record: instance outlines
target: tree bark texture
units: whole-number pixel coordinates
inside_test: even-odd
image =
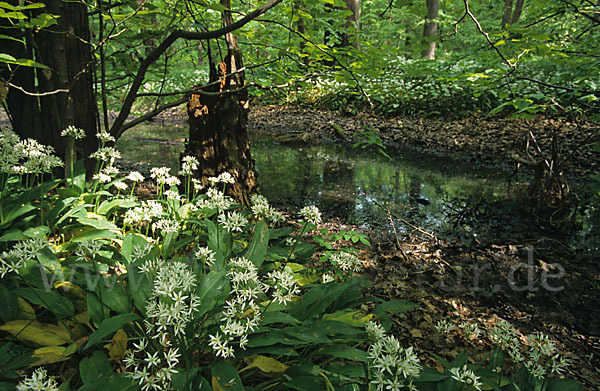
[[[423,38],[430,38],[432,40],[427,40],[423,43],[429,47],[421,52],[422,57],[430,59],[435,59],[436,41],[431,38],[437,36],[438,29],[438,24],[436,20],[438,16],[440,4],[439,0],[426,0],[428,10],[424,27],[423,34]]]
[[[216,95],[192,94],[188,102],[187,109],[190,126],[190,135],[184,154],[192,155],[198,158],[200,165],[198,176],[204,185],[208,185],[208,177],[215,176],[223,172],[229,172],[236,180],[234,185],[228,186],[230,195],[243,205],[250,205],[250,195],[256,191],[256,174],[254,170],[254,161],[251,156],[250,145],[247,128],[247,112],[248,104],[247,91],[243,89],[237,92],[228,92],[241,89],[245,84],[242,57],[236,37],[231,32],[225,35],[228,51],[224,61],[219,64],[219,76],[232,75],[222,79],[221,83],[213,85],[209,92],[224,92]],[[223,12],[223,22],[225,26],[234,22],[230,12]],[[230,0],[221,0],[221,4],[230,9]],[[217,80],[216,72],[211,71],[211,82]],[[213,62],[211,57],[211,68]]]
[[[64,159],[70,156],[67,152],[68,140],[60,136],[61,131],[71,124],[86,131],[87,137],[78,143],[77,148],[79,158],[87,156],[97,148],[97,107],[93,88],[91,47],[86,42],[90,41],[89,23],[85,4],[76,2],[64,2],[60,0],[47,0],[44,12],[58,15],[57,24],[46,30],[41,30],[35,34],[31,31],[17,32],[27,39],[27,48],[18,45],[12,48],[16,58],[30,58],[49,67],[49,69],[19,67],[11,76],[11,82],[32,93],[44,93],[62,89],[70,91],[40,96],[32,96],[13,88],[9,91],[7,102],[10,114],[13,120],[14,131],[23,138],[35,138],[40,142],[54,147],[57,155]]]
[[[518,23],[523,10],[524,0],[516,0],[516,2],[513,0],[505,0],[504,5],[504,10],[501,23],[501,28],[505,29],[508,24],[514,25]],[[514,9],[512,8],[514,4]]]

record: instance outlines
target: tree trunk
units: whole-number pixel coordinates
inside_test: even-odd
[[[219,75],[230,75],[210,89],[213,95],[197,94],[192,94],[188,102],[187,110],[190,124],[190,135],[184,154],[196,156],[200,162],[198,176],[202,181],[204,185],[208,185],[208,177],[227,171],[237,180],[228,193],[235,198],[241,205],[249,205],[251,193],[256,190],[256,174],[254,170],[254,161],[251,156],[250,145],[247,128],[247,93],[245,89],[237,92],[227,92],[231,90],[239,90],[245,85],[244,72],[238,72],[243,66],[241,52],[238,45],[237,38],[229,32],[225,37],[228,45],[228,52],[225,60],[219,64]],[[223,22],[225,26],[234,23],[230,12],[226,11],[223,15]],[[230,0],[221,0],[221,4],[226,8],[230,9]],[[215,72],[211,72],[211,82],[217,79]],[[220,91],[224,94],[213,94]]]
[[[439,0],[427,0],[427,8],[428,10],[424,27],[423,34],[423,38],[431,38],[423,43],[428,45],[428,48],[422,51],[421,54],[422,57],[430,59],[435,59],[435,55],[436,43],[433,39],[437,34],[438,24],[436,20],[438,16],[440,4]]]
[[[525,0],[517,0],[516,4],[515,5],[511,20],[511,25],[513,25],[517,24],[520,18],[522,12],[524,1]]]
[[[504,10],[501,23],[501,29],[505,29],[506,25],[510,23],[511,19],[512,12],[513,6],[513,0],[505,0],[504,5]]]
[[[68,93],[62,92],[36,97],[11,89],[7,100],[9,111],[13,119],[15,132],[22,137],[32,137],[43,143],[54,147],[57,155],[64,159],[70,156],[67,152],[68,141],[59,135],[68,125],[73,125],[86,131],[87,138],[78,143],[77,147],[79,158],[87,156],[97,148],[96,134],[97,130],[97,109],[92,80],[92,57],[89,43],[90,39],[89,23],[86,4],[77,2],[64,2],[60,0],[47,0],[44,11],[58,16],[56,25],[52,26],[48,31],[42,30],[34,35],[32,31],[23,33],[27,38],[27,48],[36,48],[16,58],[31,58],[51,69],[37,69],[21,67],[14,74],[13,82],[33,93],[51,92],[59,89],[68,90]]]

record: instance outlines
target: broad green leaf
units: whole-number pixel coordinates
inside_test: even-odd
[[[364,351],[351,346],[346,345],[342,344],[333,344],[319,348],[312,353],[313,356],[317,356],[324,355],[356,361],[361,362],[369,362],[369,354]]]
[[[260,220],[255,226],[254,231],[254,236],[245,253],[245,257],[253,263],[256,267],[260,269],[266,255],[268,247],[269,237],[270,231],[265,221]]]
[[[20,288],[16,290],[17,294],[33,304],[41,306],[53,313],[57,318],[62,319],[74,316],[75,312],[73,303],[69,300],[61,295],[56,291],[37,288]],[[39,269],[37,271],[39,274]]]
[[[583,385],[573,380],[569,379],[559,379],[551,382],[548,386],[547,391],[583,391]]]
[[[244,391],[244,387],[237,371],[235,368],[226,362],[219,362],[211,364],[212,383],[213,391]]]
[[[125,325],[131,322],[136,321],[141,319],[139,315],[131,313],[122,314],[106,319],[101,323],[99,328],[90,336],[87,343],[83,349],[84,351],[100,342],[105,338],[124,326]]]
[[[372,314],[366,314],[360,310],[344,309],[331,314],[326,314],[321,318],[324,320],[329,320],[336,321],[348,324],[352,326],[358,327],[362,327],[376,315]]]

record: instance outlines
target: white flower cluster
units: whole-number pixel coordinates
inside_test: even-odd
[[[260,195],[253,195],[251,199],[252,204],[251,209],[255,218],[258,219],[265,219],[275,224],[279,223],[285,220],[284,216],[281,212],[277,211],[269,205],[268,200],[264,196]]]
[[[446,321],[448,320],[443,319],[439,321],[438,321],[436,325],[434,327],[437,332],[441,334],[448,334],[455,329],[455,325],[451,322]]]
[[[197,207],[201,209],[216,209],[220,211],[223,211],[235,205],[235,201],[231,198],[227,196],[213,187],[212,187],[206,193],[207,197],[203,199],[199,199],[196,203]]]
[[[166,199],[174,201],[180,201],[182,198],[177,191],[171,190],[169,189],[164,192],[164,197],[165,195]]]
[[[488,333],[490,340],[495,344],[499,346],[508,353],[512,360],[516,363],[522,362],[524,360],[520,351],[520,343],[516,331],[508,321],[500,320]]]
[[[173,390],[171,383],[172,375],[177,372],[176,367],[179,362],[179,357],[178,348],[173,348],[171,343],[168,339],[161,341],[163,349],[151,353],[146,351],[148,347],[148,339],[142,338],[138,343],[134,343],[134,348],[127,351],[126,355],[123,361],[124,365],[132,370],[131,372],[125,372],[125,375],[138,383],[143,391],[156,390]]]
[[[61,132],[61,136],[64,137],[68,136],[71,137],[76,140],[85,138],[86,135],[84,130],[82,129],[76,128],[75,126],[71,125],[70,125]]]
[[[181,167],[181,169],[179,173],[183,175],[192,175],[194,171],[198,170],[199,163],[196,157],[187,155],[189,156],[187,156],[183,157]]]
[[[377,391],[384,390],[400,391],[406,387],[410,390],[418,390],[412,383],[412,379],[419,376],[421,368],[418,358],[414,352],[412,347],[406,348],[402,348],[398,340],[392,336],[386,336],[384,328],[371,320],[365,327],[367,332],[372,342],[369,348],[369,356],[373,362],[369,365],[374,372],[374,378],[371,382]]]
[[[467,365],[464,365],[462,368],[456,367],[449,369],[452,379],[465,384],[474,388],[479,391],[481,391],[482,384],[479,380],[480,378],[471,370],[467,368]]]
[[[156,270],[152,293],[146,304],[147,317],[144,321],[147,335],[154,340],[154,344],[148,344],[148,339],[142,338],[139,343],[134,344],[134,349],[128,350],[123,362],[132,372],[126,372],[127,376],[136,381],[142,386],[142,390],[172,390],[171,380],[179,361],[178,348],[173,346],[173,341],[179,337],[184,336],[186,327],[193,319],[193,315],[197,310],[201,300],[194,293],[196,286],[196,278],[194,274],[184,263],[171,261],[167,262],[159,259],[147,261],[140,270]]]
[[[129,180],[133,182],[143,182],[145,178],[144,177],[142,174],[137,171],[133,171],[129,173],[126,178]]]
[[[26,262],[31,259],[35,259],[41,250],[49,246],[49,244],[46,240],[39,238],[33,238],[35,239],[30,239],[16,243],[10,251],[4,252],[0,255],[0,278],[4,278],[5,274],[13,272],[19,274],[19,270],[24,267]]]
[[[247,218],[240,213],[235,211],[233,212],[221,213],[218,218],[218,222],[229,232],[242,232],[244,227],[248,222]]]
[[[477,323],[473,322],[463,322],[459,324],[459,326],[462,330],[466,338],[469,339],[473,337],[478,337],[481,333],[481,331]]]
[[[96,134],[96,136],[102,143],[103,144],[107,142],[115,142],[116,140],[110,133],[104,130],[102,130]]]
[[[313,206],[307,206],[301,209],[300,213],[308,222],[312,224],[317,225],[322,221],[321,218],[321,214],[319,210],[316,206],[312,205]]]
[[[343,251],[330,255],[329,259],[333,265],[344,271],[350,271],[359,272],[362,267],[362,263],[358,257],[354,254],[344,251]]]
[[[292,274],[285,271],[279,271],[275,270],[268,273],[268,277],[270,281],[273,285],[274,291],[272,295],[274,300],[280,304],[284,305],[292,301],[292,298],[300,293],[300,290]]]
[[[147,201],[143,201],[140,206],[127,210],[124,217],[124,222],[128,224],[135,224],[140,223],[144,221],[149,222],[155,217],[160,216],[163,212],[163,208],[162,204],[157,201],[153,200],[149,200]]]
[[[200,247],[195,253],[196,258],[210,266],[215,262],[216,258],[216,253],[212,250],[207,247]]]
[[[43,145],[33,139],[22,140],[13,144],[14,141],[18,140],[18,136],[12,136],[10,131],[4,131],[2,135],[2,154],[1,152],[2,161],[0,165],[2,172],[7,173],[13,173],[21,175],[26,174],[37,174],[50,173],[54,168],[63,166],[63,162],[59,158],[54,155],[54,147]]]
[[[527,335],[528,358],[525,362],[525,366],[533,376],[542,379],[548,372],[558,374],[562,373],[568,364],[556,351],[556,348],[554,344],[548,336],[541,333],[537,335]]]
[[[19,391],[58,391],[59,387],[54,377],[47,375],[47,371],[43,368],[39,367],[33,372],[30,377],[24,379],[17,385],[16,390]]]
[[[108,166],[112,166],[116,160],[121,158],[120,152],[113,147],[101,147],[95,152],[90,155],[90,158],[103,162]]]
[[[177,233],[181,228],[181,224],[178,222],[174,220],[168,219],[160,219],[152,225],[153,232],[154,231],[158,231],[164,234],[169,233]]]
[[[223,335],[217,332],[215,335],[211,335],[209,345],[215,352],[219,356],[226,358],[234,356],[234,350],[230,343],[236,338],[239,338],[239,346],[244,349],[247,342],[247,334],[257,328],[259,324],[261,313],[259,308],[255,301],[258,296],[266,290],[266,286],[259,280],[257,269],[252,262],[242,257],[231,259],[229,263],[230,269],[228,272],[232,286],[230,298],[226,301],[222,315],[220,328]]]
[[[208,181],[212,183],[213,185],[218,183],[229,184],[234,184],[235,180],[233,176],[228,172],[224,172],[219,175],[220,176],[214,177],[210,177],[209,176]]]
[[[172,186],[176,186],[180,184],[180,180],[176,177],[170,175],[170,168],[164,167],[154,167],[150,169],[151,174],[151,178],[155,179],[160,187],[164,185]]]

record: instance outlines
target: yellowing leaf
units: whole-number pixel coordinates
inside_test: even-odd
[[[17,300],[19,309],[18,308],[17,316],[18,318],[23,319],[30,320],[35,319],[35,313],[33,307],[24,299],[18,296]]]
[[[213,376],[212,377],[212,387],[213,391],[224,391],[224,390],[220,385],[218,380],[217,377]]]
[[[61,346],[49,346],[36,349],[32,355],[32,357],[39,359],[29,366],[37,366],[41,365],[54,363],[68,360],[71,353],[66,352],[66,348]]]
[[[287,370],[288,366],[282,363],[275,359],[268,357],[260,355],[253,355],[244,359],[244,360],[248,365],[244,370],[256,367],[265,375],[271,377],[276,377],[280,376]]]
[[[0,326],[0,330],[9,332],[19,340],[32,343],[41,346],[52,346],[61,345],[72,342],[70,334],[65,328],[50,324],[44,324],[36,321],[24,320],[15,320]]]
[[[109,358],[114,361],[120,362],[123,358],[127,349],[127,342],[128,340],[127,335],[123,329],[119,329],[115,334],[112,339],[111,343],[103,346],[108,349],[109,353]]]
[[[326,314],[323,316],[323,320],[330,320],[342,322],[356,327],[363,326],[376,315],[372,314],[366,314],[359,310],[348,311],[346,310],[342,310],[331,314]]]

